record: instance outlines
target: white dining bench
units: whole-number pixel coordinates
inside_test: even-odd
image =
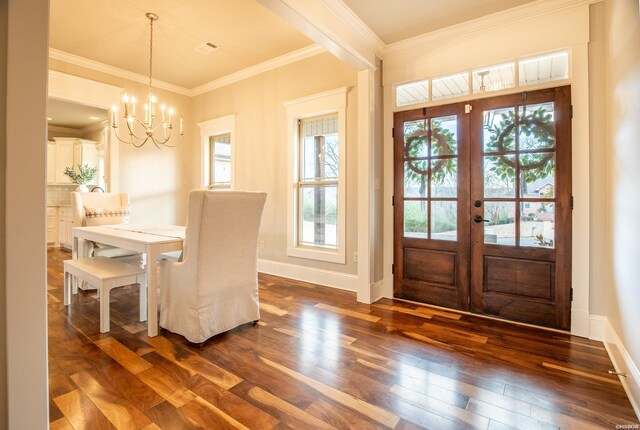
[[[127,285],[138,284],[140,288],[140,302],[139,307],[140,321],[147,321],[147,309],[146,274],[145,269],[106,257],[89,257],[64,261],[64,306],[70,305],[71,293],[77,294],[77,283],[72,281],[72,276],[96,287],[100,301],[100,332],[105,333],[110,331],[110,291],[115,288]]]

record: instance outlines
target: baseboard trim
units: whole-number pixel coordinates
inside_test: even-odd
[[[374,303],[384,297],[383,291],[384,289],[384,280],[379,280],[373,284],[372,289],[371,296],[373,299],[371,303]]]
[[[618,376],[634,410],[640,420],[640,371],[628,352],[609,320],[605,318],[605,329],[604,344],[611,359],[616,372],[622,373],[626,373],[627,377]]]
[[[355,275],[298,265],[262,259],[258,259],[258,271],[264,273],[330,287],[354,292],[357,291],[357,276]]]
[[[606,317],[599,315],[590,315],[589,324],[589,339],[600,341],[604,341],[605,337],[605,333],[607,320]]]

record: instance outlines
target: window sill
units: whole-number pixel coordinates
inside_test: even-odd
[[[308,259],[329,262],[341,264],[346,264],[345,254],[338,251],[327,251],[319,249],[310,248],[294,247],[287,247],[287,255],[291,257],[295,257]]]

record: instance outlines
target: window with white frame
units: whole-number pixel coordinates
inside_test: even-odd
[[[202,186],[211,189],[233,189],[234,175],[235,175],[233,154],[234,150],[235,118],[234,114],[228,116],[222,117],[199,123],[201,139],[201,158],[202,162],[201,171],[202,173],[201,178]]]
[[[287,254],[293,256],[345,264],[345,195],[346,99],[347,89],[343,88],[325,93],[286,102],[289,137],[289,157],[290,167],[289,176],[291,187],[288,196],[288,239]]]

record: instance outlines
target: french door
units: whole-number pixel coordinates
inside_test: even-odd
[[[570,326],[571,252],[571,118],[570,87],[556,88],[396,113],[394,120],[394,293],[396,297],[567,330]]]

